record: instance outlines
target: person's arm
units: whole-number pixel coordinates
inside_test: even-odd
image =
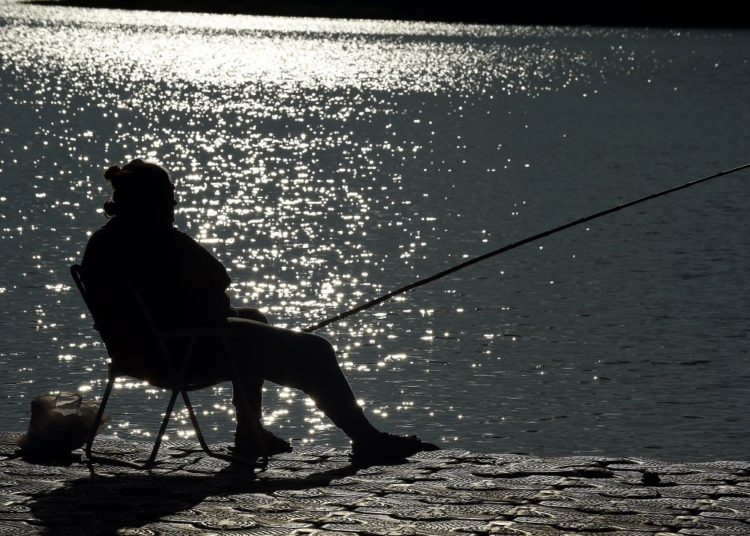
[[[188,297],[197,320],[212,322],[216,320],[226,318],[230,313],[230,299],[227,291],[231,283],[231,280],[224,265],[206,249],[188,235],[180,232],[180,244],[181,258],[179,264],[186,290],[190,293]]]

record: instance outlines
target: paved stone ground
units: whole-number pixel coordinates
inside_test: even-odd
[[[17,456],[16,443],[21,433],[0,432],[0,535],[48,534],[53,535],[291,535],[341,536],[362,535],[452,535],[555,536],[581,534],[612,536],[643,536],[673,534],[697,536],[727,536],[750,535],[750,462],[671,463],[650,459],[586,457],[546,458],[508,454],[476,454],[459,449],[419,454],[400,464],[352,467],[345,451],[323,448],[304,448],[273,458],[267,471],[255,475],[249,469],[206,457],[194,443],[182,441],[164,443],[157,467],[150,472],[109,465],[87,466],[78,450],[69,460],[52,463],[32,463]],[[127,460],[145,459],[150,445],[104,437],[97,440],[98,449]]]

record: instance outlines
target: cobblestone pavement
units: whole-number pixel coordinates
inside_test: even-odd
[[[551,536],[581,534],[612,536],[643,536],[673,534],[697,536],[727,536],[750,535],[750,462],[672,463],[650,459],[587,457],[546,458],[509,454],[477,454],[461,450],[446,450],[420,454],[401,464],[353,467],[345,451],[318,447],[300,449],[273,458],[267,471],[255,475],[249,469],[206,457],[195,443],[182,441],[164,443],[158,466],[149,472],[109,465],[88,467],[79,451],[63,463],[32,463],[17,456],[16,442],[21,433],[0,432],[0,535],[217,535],[446,535]],[[98,450],[130,460],[145,458],[150,445],[105,437],[97,439]]]

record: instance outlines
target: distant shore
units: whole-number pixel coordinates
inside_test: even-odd
[[[626,8],[599,7],[567,6],[563,3],[505,3],[491,7],[484,1],[466,0],[438,7],[437,2],[384,0],[372,1],[333,0],[329,1],[302,0],[57,0],[27,0],[32,4],[97,8],[195,12],[276,16],[371,19],[483,24],[640,27],[671,28],[749,28],[748,20],[738,12],[737,8],[725,9],[715,5],[711,11],[699,6],[690,8],[683,4],[679,9],[648,5]]]

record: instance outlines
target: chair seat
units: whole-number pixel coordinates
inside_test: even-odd
[[[76,264],[70,267],[71,274],[94,320],[94,324],[104,343],[110,358],[108,381],[85,450],[90,462],[133,464],[91,454],[92,446],[116,377],[130,376],[156,387],[172,391],[150,458],[140,468],[150,468],[154,463],[177,397],[181,394],[202,449],[208,455],[216,458],[247,463],[254,466],[257,462],[235,455],[228,455],[212,451],[205,441],[188,396],[188,392],[207,388],[231,380],[243,412],[250,416],[252,412],[234,361],[230,341],[239,335],[232,327],[210,326],[159,332],[143,302],[131,282],[122,274],[108,275],[106,289],[92,289],[88,288],[80,265]],[[215,374],[201,370],[200,379],[192,378],[188,373],[191,360],[204,351],[210,351],[225,358],[230,369]],[[254,451],[260,453],[260,468],[266,468],[268,460],[259,425],[250,418],[251,433],[256,447]],[[105,296],[96,295],[100,290]]]

